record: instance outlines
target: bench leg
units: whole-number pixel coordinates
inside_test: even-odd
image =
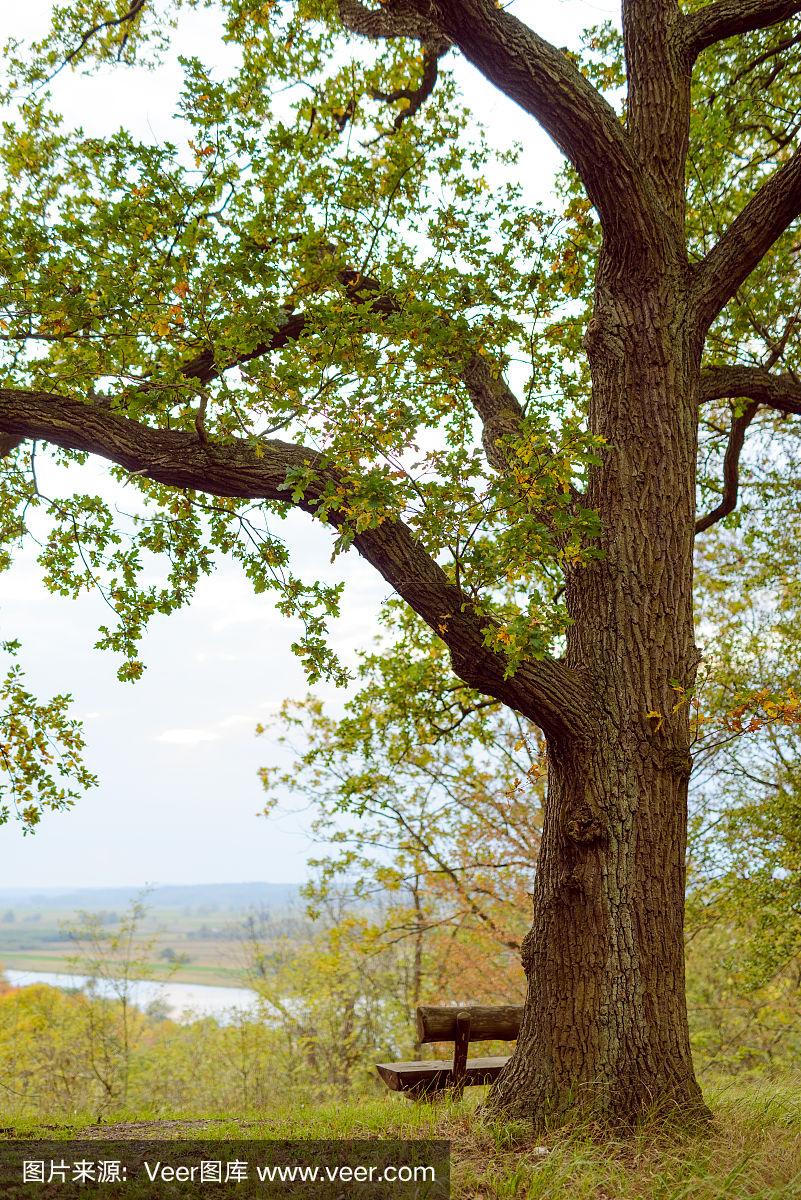
[[[460,1098],[463,1092],[470,1038],[471,1020],[470,1014],[465,1012],[459,1012],[456,1017],[456,1028],[452,1077],[453,1081],[452,1091],[455,1098]]]

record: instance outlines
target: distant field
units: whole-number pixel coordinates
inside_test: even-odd
[[[146,957],[148,977],[158,979],[166,973],[177,982],[240,986],[245,982],[248,957],[248,922],[256,924],[260,944],[267,947],[287,938],[304,938],[307,926],[297,897],[297,889],[275,885],[205,885],[191,888],[158,888],[143,900],[147,909],[133,955]],[[80,966],[70,961],[77,949],[68,931],[79,919],[80,910],[92,912],[111,933],[137,893],[132,889],[86,889],[58,895],[0,892],[0,966],[19,970],[81,973]]]
[[[219,986],[241,987],[246,985],[246,973],[242,967],[230,967],[213,963],[190,962],[170,972],[169,978],[176,982],[204,984]],[[24,971],[69,973],[77,971],[75,965],[62,955],[44,950],[26,952],[22,951],[10,952],[0,950],[0,967]],[[165,961],[157,960],[145,965],[144,974],[147,978],[157,980],[165,974]]]

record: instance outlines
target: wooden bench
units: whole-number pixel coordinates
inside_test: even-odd
[[[479,1041],[514,1041],[519,1033],[523,1009],[517,1006],[493,1007],[478,1006],[460,1007],[443,1007],[423,1006],[416,1009],[416,1023],[419,1043],[454,1042],[453,1060],[425,1060],[377,1064],[377,1072],[390,1089],[420,1097],[451,1089],[458,1095],[465,1086],[486,1084],[494,1080],[509,1059],[508,1055],[468,1059],[469,1043]]]

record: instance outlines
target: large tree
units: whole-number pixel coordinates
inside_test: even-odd
[[[622,0],[622,32],[596,30],[581,56],[552,46],[518,15],[489,0],[309,0],[223,3],[224,35],[235,51],[226,72],[189,57],[179,109],[189,148],[62,130],[49,106],[62,67],[136,58],[164,39],[168,13],[153,0],[86,0],[55,11],[52,36],[11,67],[16,124],[5,129],[2,251],[4,376],[0,399],[7,540],[22,538],[39,509],[50,521],[41,556],[50,586],[67,592],[98,585],[116,614],[100,641],[125,653],[124,676],[140,673],[134,645],[149,614],[184,604],[217,550],[238,556],[258,588],[277,587],[280,604],[306,621],[298,648],[314,675],[339,672],[323,630],[340,592],[292,576],[285,547],[265,519],[294,506],[334,529],[336,551],[354,547],[446,645],[458,680],[537,724],[547,740],[548,787],[531,930],[522,946],[529,996],[518,1048],[491,1097],[496,1109],[541,1121],[569,1109],[626,1120],[659,1106],[703,1113],[688,1046],[682,939],[691,697],[699,659],[693,620],[694,537],[731,518],[749,469],[774,504],[765,475],[792,456],[786,418],[800,413],[794,223],[801,210],[797,49],[801,0],[721,0],[682,7],[673,0]],[[515,178],[537,171],[525,147],[499,164],[488,187],[489,150],[461,107],[449,62],[458,53],[548,132],[568,160],[563,214],[554,217],[527,201]],[[99,455],[139,501],[126,525],[98,495],[43,494],[41,442],[59,462]],[[153,554],[168,559],[168,577],[153,584]]]

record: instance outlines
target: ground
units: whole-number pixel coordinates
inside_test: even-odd
[[[298,1106],[240,1118],[207,1115],[194,1119],[176,1114],[173,1119],[150,1120],[143,1114],[101,1123],[84,1116],[61,1125],[28,1124],[3,1129],[3,1136],[118,1139],[191,1138],[444,1138],[452,1143],[453,1200],[684,1200],[790,1200],[801,1197],[801,1077],[786,1077],[775,1083],[707,1082],[705,1092],[714,1114],[713,1126],[682,1134],[646,1125],[632,1138],[611,1138],[587,1127],[533,1138],[525,1125],[483,1121],[477,1110],[483,1090],[475,1089],[459,1103],[414,1104],[394,1095],[359,1103]]]

